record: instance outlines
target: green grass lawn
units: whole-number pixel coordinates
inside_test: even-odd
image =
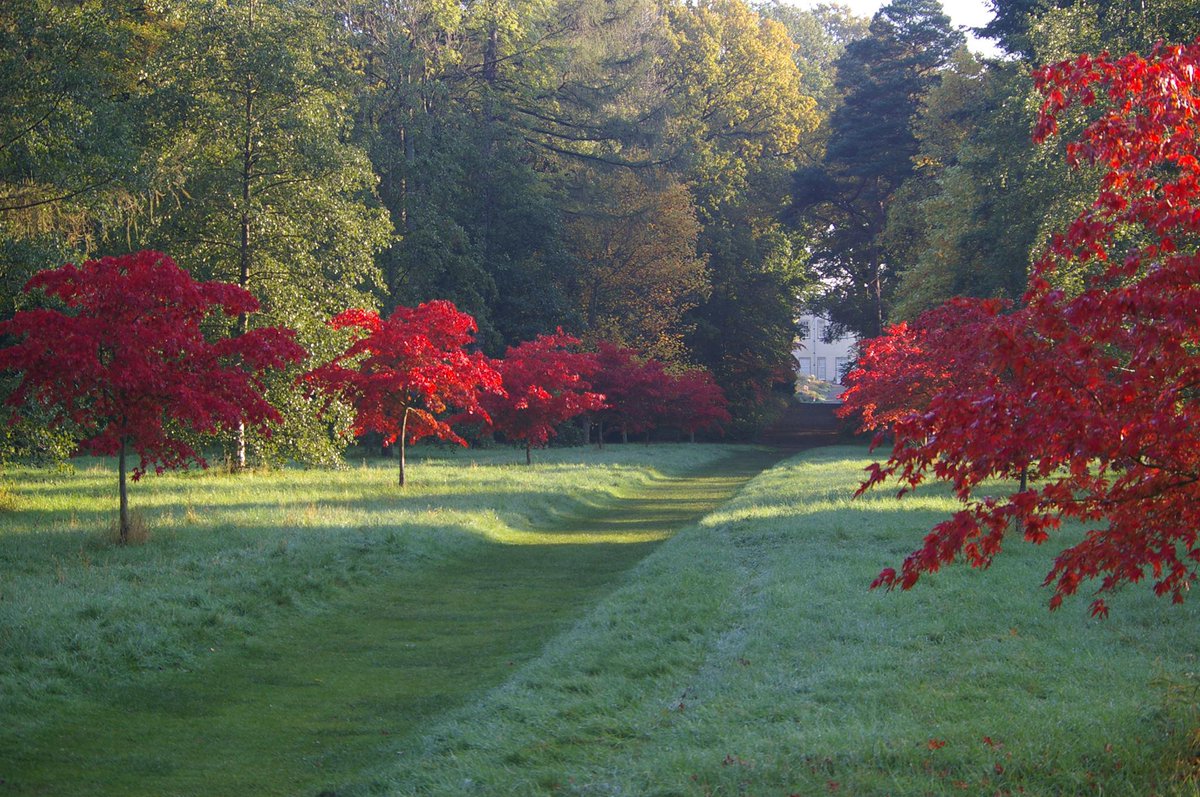
[[[154,534],[148,544],[121,549],[108,543],[105,529],[112,516],[114,473],[105,463],[82,467],[72,474],[22,470],[10,476],[0,544],[0,794],[111,795],[333,794],[433,718],[508,677],[663,539],[718,505],[773,458],[763,451],[716,446],[625,447],[543,452],[534,468],[515,464],[513,451],[441,452],[413,464],[409,489],[395,488],[394,462],[336,471],[304,471],[228,476],[212,473],[148,478],[135,488],[134,500]]]
[[[958,567],[926,579],[911,593],[871,593],[866,587],[881,567],[896,564],[954,504],[933,492],[896,502],[887,492],[850,500],[866,458],[862,448],[835,448],[805,453],[755,479],[735,500],[659,548],[632,573],[630,581],[504,685],[432,727],[391,766],[380,769],[378,793],[522,795],[951,795],[955,794],[1106,795],[1195,794],[1195,785],[1172,779],[1187,750],[1186,731],[1195,726],[1197,606],[1174,607],[1141,589],[1122,594],[1107,622],[1088,619],[1085,598],[1051,615],[1041,583],[1052,552],[1017,543],[987,573]]]
[[[896,564],[954,504],[935,490],[896,501],[886,492],[850,501],[867,454],[856,446],[801,453],[738,487],[773,460],[769,453],[735,446],[629,446],[544,452],[533,468],[515,464],[518,452],[423,450],[402,493],[390,462],[330,471],[149,476],[132,494],[154,535],[145,545],[119,549],[105,540],[114,502],[112,468],[88,464],[75,472],[19,471],[6,475],[0,540],[0,794],[22,795],[705,795],[1196,794],[1184,779],[1198,702],[1196,606],[1173,607],[1141,589],[1120,594],[1107,621],[1088,619],[1086,597],[1050,614],[1041,582],[1053,553],[1016,542],[987,573],[952,567],[907,593],[871,593],[865,588],[882,567]]]

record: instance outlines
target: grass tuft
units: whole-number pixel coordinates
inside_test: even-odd
[[[109,542],[115,545],[136,546],[144,545],[150,541],[152,537],[150,526],[143,513],[133,509],[129,514],[129,526],[125,538],[122,540],[119,518],[113,520],[110,524],[107,535]],[[173,517],[168,509],[164,516],[169,519]]]
[[[0,513],[8,513],[16,511],[20,505],[17,496],[13,490],[6,485],[0,485]]]

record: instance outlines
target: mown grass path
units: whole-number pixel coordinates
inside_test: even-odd
[[[212,654],[194,671],[152,674],[72,704],[71,716],[51,718],[11,756],[0,794],[105,795],[343,795],[358,791],[362,771],[387,760],[431,720],[503,681],[509,671],[538,654],[544,643],[619,582],[620,576],[666,537],[723,503],[743,484],[778,458],[771,451],[747,449],[682,477],[664,478],[631,497],[559,519],[551,526],[521,532],[508,544],[490,544],[474,554],[348,592],[317,615],[301,616]],[[632,536],[646,541],[611,543],[605,539]]]

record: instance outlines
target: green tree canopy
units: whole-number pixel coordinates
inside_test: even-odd
[[[381,281],[374,257],[392,233],[387,213],[374,197],[375,176],[364,150],[349,143],[357,84],[343,33],[317,5],[276,0],[204,1],[180,6],[172,46],[161,51],[149,69],[161,134],[157,156],[161,179],[172,186],[171,201],[144,236],[203,277],[231,282],[251,291],[263,305],[255,324],[287,326],[298,330],[302,344],[321,359],[335,354],[335,343],[324,321],[347,306],[374,306]],[[273,397],[294,409],[274,446],[293,437],[296,444],[325,433],[312,412],[300,412],[300,401]],[[250,327],[247,315],[236,323],[242,333]],[[273,390],[290,392],[286,378]],[[243,461],[244,449],[239,442],[236,457]]]
[[[884,237],[889,207],[900,187],[913,175],[918,143],[911,127],[923,96],[938,83],[954,52],[964,45],[963,34],[953,29],[938,0],[894,0],[874,15],[868,36],[849,44],[837,63],[837,83],[844,93],[844,101],[831,116],[829,141],[823,162],[798,169],[793,186],[794,215],[813,240],[813,263],[824,290],[815,300],[819,310],[831,320],[834,332],[849,331],[866,338],[881,333],[900,268],[886,248]]]

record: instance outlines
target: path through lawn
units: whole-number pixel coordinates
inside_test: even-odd
[[[363,768],[379,764],[425,723],[502,681],[511,670],[536,655],[545,642],[609,590],[662,539],[716,507],[776,458],[764,450],[743,450],[686,477],[665,478],[632,497],[524,534],[513,544],[490,544],[478,555],[432,566],[404,579],[354,591],[319,615],[301,618],[224,650],[214,650],[206,663],[194,672],[152,675],[85,701],[71,717],[53,720],[21,745],[17,776],[0,783],[0,794],[111,795],[335,795],[347,792]],[[632,533],[646,541],[613,543],[605,539]]]

